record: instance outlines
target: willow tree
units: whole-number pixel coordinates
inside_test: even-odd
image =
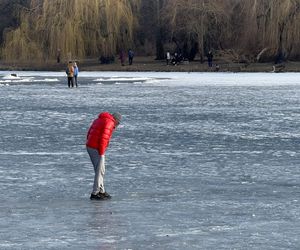
[[[5,41],[2,53],[3,57],[8,60],[19,59],[41,59],[54,58],[59,50],[66,59],[75,58],[82,58],[90,56],[97,56],[101,55],[108,56],[114,55],[119,48],[127,48],[132,45],[133,37],[133,29],[137,24],[134,15],[138,8],[139,1],[133,0],[71,0],[67,1],[63,0],[32,0],[29,9],[24,9],[21,16],[21,25],[16,29],[6,34]]]
[[[207,51],[213,47],[217,47],[219,40],[222,35],[222,30],[229,24],[229,14],[227,10],[228,1],[218,0],[167,0],[164,8],[163,15],[170,26],[172,39],[180,46],[185,48],[184,50],[190,51],[192,53],[187,57],[193,57],[195,52],[199,51],[201,60]]]
[[[2,45],[3,39],[3,33],[5,33],[10,29],[18,26],[19,24],[18,22],[20,13],[19,12],[22,6],[26,6],[28,4],[28,0],[0,0],[0,42]]]
[[[271,60],[282,54],[287,58],[300,58],[300,29],[299,25],[300,17],[300,0],[246,0],[237,5],[236,11],[238,14],[237,20],[242,24],[237,36],[239,47],[244,53],[254,54],[258,55],[258,59]]]

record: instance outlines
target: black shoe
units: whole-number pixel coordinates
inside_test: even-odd
[[[111,195],[110,195],[106,192],[104,193],[98,193],[101,195],[104,197],[106,198],[104,199],[111,199]]]
[[[108,198],[104,198],[106,197],[102,194],[100,193],[96,194],[91,194],[90,199],[93,200],[103,200]]]

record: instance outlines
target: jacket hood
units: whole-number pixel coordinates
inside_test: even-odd
[[[97,116],[100,118],[106,118],[110,119],[114,121],[114,117],[112,116],[113,115],[107,112],[102,112],[104,113],[101,113]]]

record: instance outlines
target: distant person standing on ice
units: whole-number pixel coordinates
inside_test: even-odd
[[[87,135],[86,147],[92,163],[94,168],[95,175],[94,180],[93,190],[90,197],[91,200],[97,200],[110,199],[111,197],[105,190],[104,186],[105,164],[105,152],[109,144],[112,135],[114,131],[120,123],[121,119],[121,115],[119,113],[115,113],[111,114],[107,112],[104,112],[99,114],[97,119],[94,120],[89,129]]]
[[[121,50],[119,56],[120,61],[122,66],[126,65],[125,64],[125,54],[123,50]]]
[[[171,55],[169,51],[166,53],[166,62],[168,66],[171,60]]]
[[[79,69],[76,62],[75,61],[73,66],[74,68],[74,78],[76,89],[78,86],[77,79],[79,71]]]
[[[62,50],[58,49],[57,54],[57,63],[60,63],[61,59],[61,51]]]
[[[212,67],[213,63],[212,65],[213,57],[213,55],[211,50],[210,50],[207,55],[208,61],[208,66],[211,67]]]
[[[129,65],[132,65],[133,61],[134,53],[130,48],[128,52]]]
[[[66,72],[68,81],[68,87],[71,88],[69,87],[74,87],[74,69],[72,61],[69,61],[69,62],[67,66]]]

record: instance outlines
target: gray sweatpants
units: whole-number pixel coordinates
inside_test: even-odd
[[[104,185],[105,165],[105,155],[100,156],[97,149],[92,149],[94,148],[87,147],[87,151],[89,155],[94,168],[95,175],[94,180],[94,182],[92,194],[96,194],[99,192],[104,193],[105,191]]]

